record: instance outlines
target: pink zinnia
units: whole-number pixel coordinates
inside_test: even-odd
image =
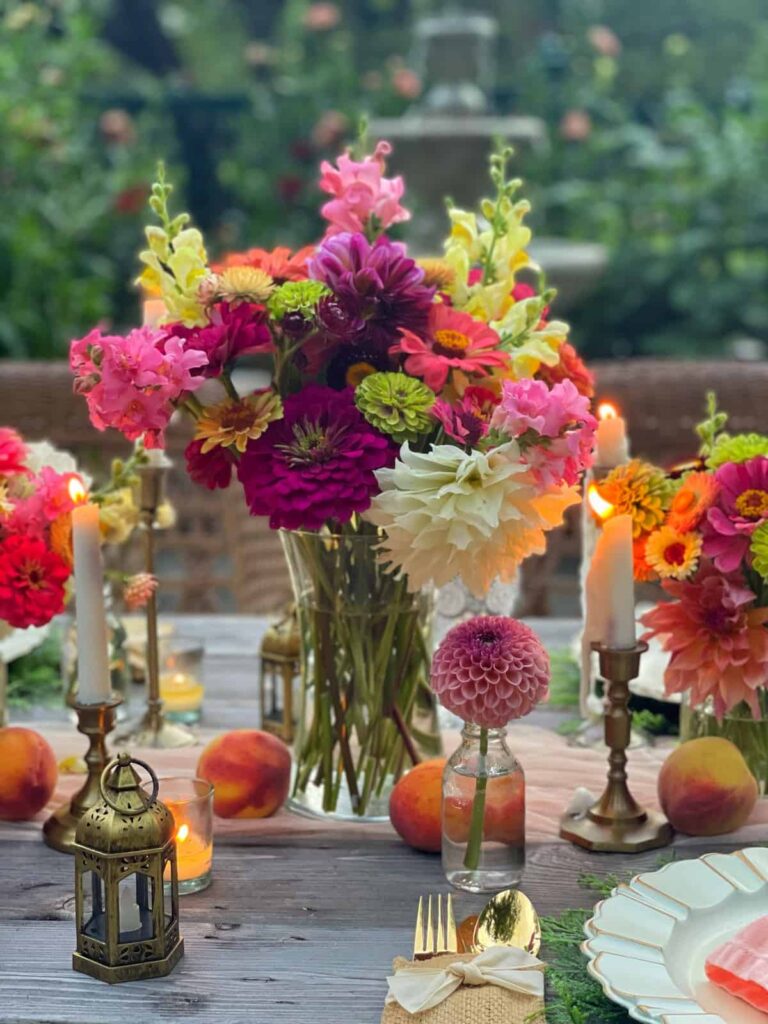
[[[751,537],[757,527],[768,519],[768,457],[758,456],[741,464],[728,463],[719,468],[714,476],[719,489],[715,504],[708,510],[704,533],[704,554],[713,559],[717,568],[726,573],[736,570],[748,555]]]
[[[466,721],[485,728],[504,728],[509,721],[525,716],[542,700],[547,697],[550,674],[549,656],[536,633],[528,626],[520,621],[502,616],[482,616],[459,624],[451,629],[440,644],[432,663],[431,685],[443,706]]]
[[[467,386],[469,376],[488,376],[493,369],[505,369],[510,363],[510,355],[500,349],[500,336],[487,325],[467,314],[441,303],[434,303],[431,307],[424,339],[407,329],[401,330],[401,341],[390,349],[390,353],[404,355],[404,371],[423,380],[436,394],[442,390],[451,375],[461,392]]]
[[[321,165],[320,189],[334,197],[322,206],[321,213],[329,222],[325,237],[343,232],[364,232],[369,226],[377,230],[385,230],[394,224],[410,219],[410,212],[399,203],[404,191],[403,177],[385,178],[386,158],[392,150],[389,143],[382,141],[377,144],[374,154],[365,156],[362,161],[354,161],[347,152],[338,158],[336,168],[326,160]]]
[[[581,473],[592,464],[597,422],[589,410],[589,400],[581,394],[570,380],[561,381],[550,388],[541,380],[521,380],[503,382],[501,400],[491,419],[491,426],[521,443],[523,461],[530,466],[542,486],[577,483]]]
[[[27,453],[26,447],[18,433],[10,428],[0,427],[0,478],[26,473],[25,461]]]
[[[642,639],[659,638],[665,651],[671,655],[664,677],[666,694],[690,692],[691,705],[697,707],[711,697],[718,719],[743,700],[749,705],[755,718],[761,715],[757,691],[768,684],[768,608],[754,607],[755,595],[738,575],[723,575],[711,563],[704,563],[692,581],[663,581],[664,590],[676,600],[660,603],[640,620],[650,630]]]

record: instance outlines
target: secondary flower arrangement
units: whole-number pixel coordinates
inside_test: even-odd
[[[708,396],[708,418],[697,428],[701,441],[699,459],[670,473],[636,459],[612,472],[600,485],[601,494],[633,518],[635,537],[635,575],[639,581],[658,579],[671,600],[660,603],[641,620],[648,629],[647,638],[657,636],[671,656],[664,676],[667,693],[686,693],[693,708],[710,709],[720,722],[726,716],[759,722],[759,777],[768,778],[768,730],[761,724],[766,712],[766,688],[768,680],[768,437],[755,434],[733,436],[725,432],[727,415],[717,410],[714,395]]]
[[[118,336],[95,330],[71,344],[71,367],[97,429],[113,427],[151,447],[162,446],[169,419],[177,407],[190,414],[196,432],[185,453],[190,477],[210,489],[225,488],[237,477],[251,511],[282,531],[299,531],[304,564],[298,604],[311,588],[331,601],[332,632],[302,615],[306,646],[332,642],[327,658],[314,658],[314,696],[327,687],[298,743],[308,770],[298,783],[320,780],[325,810],[335,809],[342,776],[357,814],[385,784],[376,765],[395,777],[413,754],[407,727],[426,685],[423,645],[414,642],[414,628],[397,617],[413,615],[415,593],[426,584],[447,582],[457,575],[478,595],[498,576],[509,580],[527,555],[545,550],[545,533],[561,523],[565,509],[578,501],[577,479],[590,461],[595,423],[589,410],[591,378],[568,341],[566,324],[549,318],[552,296],[516,279],[522,269],[537,273],[526,251],[532,232],[523,224],[530,205],[515,197],[521,182],[506,180],[506,153],[491,158],[495,198],[482,201],[482,216],[450,207],[450,232],[442,258],[416,260],[386,232],[411,216],[402,204],[404,181],[386,176],[387,143],[380,143],[371,155],[322,164],[320,187],[330,197],[321,209],[328,226],[321,241],[298,251],[253,249],[210,262],[201,236],[184,213],[172,217],[168,209],[170,188],[161,175],[149,202],[160,223],[148,227],[140,284],[163,310],[157,322]],[[338,602],[355,584],[358,606],[364,590],[375,590],[381,608],[376,627],[360,632]],[[239,394],[232,373],[242,358],[268,355],[273,367],[270,386]],[[346,541],[367,539],[371,574],[377,557],[391,568],[368,587],[357,575],[363,548],[344,554]],[[221,393],[213,397],[201,387],[213,378]],[[363,691],[371,698],[362,715],[355,704]],[[361,679],[376,666],[377,679]]]

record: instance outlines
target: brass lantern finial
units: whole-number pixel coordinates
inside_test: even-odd
[[[158,780],[150,765],[123,752],[105,767],[100,780],[101,799],[85,814],[78,824],[75,843],[77,950],[73,955],[73,969],[111,983],[168,975],[183,953],[183,940],[179,937],[178,910],[178,884],[173,816],[157,798]],[[134,766],[144,768],[152,779],[151,791],[148,795]],[[163,876],[169,865],[170,891],[164,892]]]
[[[290,606],[281,618],[267,629],[262,640],[260,652],[260,679],[261,727],[266,731],[278,736],[289,744],[293,741],[295,725],[294,689],[300,670],[300,649],[301,643],[299,627],[295,606]]]

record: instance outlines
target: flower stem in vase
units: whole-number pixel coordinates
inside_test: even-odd
[[[468,842],[463,865],[469,870],[475,871],[479,866],[480,855],[482,847],[487,785],[488,779],[487,775],[488,729],[484,727],[480,730],[478,775],[473,803]]]

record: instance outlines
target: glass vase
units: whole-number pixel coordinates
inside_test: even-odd
[[[406,579],[398,580],[380,564],[377,548],[379,536],[374,529],[363,524],[342,534],[280,531],[295,595],[301,642],[301,685],[298,726],[294,746],[295,773],[289,805],[295,811],[342,819],[387,820],[390,791],[400,775],[424,756],[434,757],[441,752],[435,701],[429,685],[432,597],[424,592],[408,593]]]
[[[768,792],[768,694],[762,688],[758,693],[762,715],[756,719],[746,702],[738,704],[719,721],[714,712],[713,702],[709,700],[693,709],[685,699],[681,707],[680,728],[681,741],[707,736],[721,737],[729,740],[739,749],[758,784],[760,794],[763,798]]]
[[[493,892],[517,886],[522,878],[525,862],[525,779],[522,767],[506,745],[506,729],[483,729],[471,723],[463,727],[461,745],[448,760],[443,777],[442,834],[442,864],[448,881],[455,887],[472,892]]]

